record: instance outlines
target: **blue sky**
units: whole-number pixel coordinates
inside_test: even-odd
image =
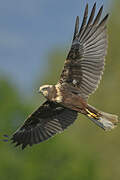
[[[70,44],[72,38],[75,20],[77,15],[82,16],[85,6],[88,1],[90,9],[92,6],[95,0],[59,0],[61,1],[53,0],[23,0],[19,1],[13,0],[0,0],[0,74],[3,74],[9,77],[14,84],[16,84],[21,91],[30,92],[33,90],[32,83],[39,75],[41,76],[44,72],[48,62],[47,59],[47,54],[57,46],[61,47]],[[104,13],[110,11],[108,10],[111,6],[111,0],[96,0],[97,4],[97,8],[104,4],[105,8]]]

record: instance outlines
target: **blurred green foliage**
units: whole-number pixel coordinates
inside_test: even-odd
[[[120,143],[119,139],[120,135],[120,127],[110,132],[105,132],[96,126],[82,115],[80,115],[78,119],[68,130],[61,134],[57,135],[50,140],[34,146],[32,148],[28,147],[23,151],[19,148],[14,148],[11,144],[0,141],[0,180],[23,180],[27,179],[32,180],[94,180],[120,180]],[[109,46],[104,75],[98,90],[91,97],[88,103],[95,106],[95,107],[105,111],[120,115],[119,111],[120,105],[120,52],[119,48],[120,38],[120,27],[119,12],[120,2],[116,1],[116,5],[111,13],[108,27],[109,41]],[[42,103],[43,99],[40,101],[39,95],[28,101],[21,95],[16,87],[10,82],[9,78],[2,76],[4,77],[0,77],[0,130],[1,140],[3,134],[6,133],[10,134],[22,123],[26,116],[34,110],[38,104]],[[43,79],[43,83],[52,84],[57,82],[65,57],[66,52],[56,50],[50,55],[49,62],[49,66],[46,70]]]

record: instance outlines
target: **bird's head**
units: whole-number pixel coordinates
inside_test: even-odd
[[[52,91],[53,87],[53,85],[42,85],[41,87],[40,85],[39,92],[39,93],[43,93],[41,94],[46,97],[47,98],[48,98]]]

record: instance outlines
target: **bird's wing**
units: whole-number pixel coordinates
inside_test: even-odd
[[[66,59],[63,70],[60,77],[59,83],[61,84],[65,83],[69,84],[72,88],[74,87],[76,88],[79,95],[86,99],[87,99],[89,95],[95,91],[98,85],[102,75],[104,67],[104,61],[107,49],[107,41],[106,24],[108,17],[108,13],[100,22],[101,13],[102,15],[103,5],[99,10],[99,11],[95,17],[96,4],[96,2],[93,7],[90,15],[88,20],[87,21],[88,15],[88,3],[86,6],[82,23],[80,29],[79,28],[79,17],[76,18],[76,21],[74,33],[72,45],[69,53]]]
[[[59,104],[52,102],[46,101],[45,103],[29,116],[22,126],[13,134],[11,139],[13,143],[16,143],[16,146],[21,145],[23,150],[27,145],[33,146],[31,145],[36,144],[48,139],[57,133],[61,132],[62,131],[74,122],[77,117],[77,112],[60,106]]]

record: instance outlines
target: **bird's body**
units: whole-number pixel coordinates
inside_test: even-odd
[[[82,97],[78,96],[79,95],[74,93],[75,90],[76,89],[69,86],[65,83],[61,86],[60,84],[55,85],[51,86],[53,85],[45,85],[40,87],[40,91],[45,88],[47,88],[47,90],[45,90],[42,92],[43,96],[49,100],[50,101],[52,101],[56,103],[60,103],[61,105],[74,110],[82,109],[86,108],[87,104]]]
[[[60,78],[56,85],[46,85],[40,86],[39,90],[47,100],[47,101],[28,117],[22,126],[12,135],[12,139],[13,143],[17,143],[16,146],[21,144],[23,149],[28,145],[32,146],[33,145],[41,142],[51,137],[55,134],[62,131],[74,122],[77,117],[78,113],[82,113],[90,119],[100,127],[105,130],[110,130],[114,128],[118,122],[117,116],[106,113],[96,109],[88,104],[88,99],[89,95],[93,93],[97,88],[103,73],[105,61],[105,57],[107,50],[107,40],[106,25],[108,17],[108,14],[100,21],[101,16],[103,8],[103,5],[100,9],[95,17],[96,4],[95,2],[90,15],[88,19],[88,3],[86,6],[82,23],[79,29],[79,17],[77,16],[76,20],[75,27],[72,44],[71,48],[65,61],[64,67],[61,74]]]

